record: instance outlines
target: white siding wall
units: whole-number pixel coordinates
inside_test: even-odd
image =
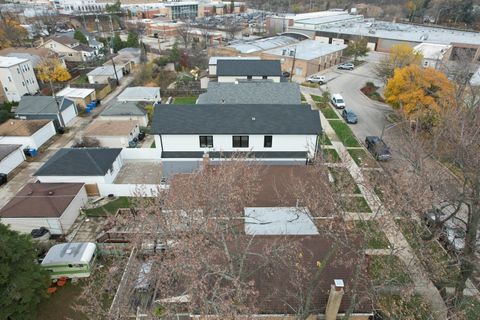
[[[239,79],[243,79],[246,80],[247,78],[247,76],[219,76],[218,78],[218,82],[226,83],[230,83],[234,82]],[[278,76],[268,76],[267,79],[272,80],[274,81],[272,82],[280,82],[280,77]],[[253,75],[252,80],[261,80],[263,79],[262,76],[254,76]]]
[[[77,114],[75,106],[72,104],[71,106],[66,109],[62,112],[62,116],[66,127],[67,126],[75,119],[75,118]]]
[[[20,148],[10,154],[6,157],[0,162],[0,173],[3,173],[8,174],[20,165],[25,160],[25,156],[21,148]]]
[[[6,225],[10,225],[11,229],[20,232],[30,234],[31,230],[43,227],[48,228],[51,234],[58,235],[64,234],[62,232],[62,227],[58,218],[2,218],[0,222]]]
[[[21,144],[22,148],[31,147],[35,148],[35,143],[31,136],[26,137],[10,136],[0,136],[0,144]]]
[[[0,68],[0,80],[4,92],[8,101],[20,101],[20,97],[28,93],[32,94],[36,93],[39,89],[38,83],[35,75],[33,67],[30,61],[28,61],[6,68]]]
[[[213,148],[200,148],[199,135],[162,135],[163,151],[237,151],[246,151],[250,150],[255,152],[262,151],[308,151],[313,152],[315,147],[316,135],[273,135],[271,148],[264,148],[264,135],[249,135],[249,148],[233,148],[232,141],[232,135],[213,135]],[[160,145],[156,142],[156,146],[160,148]]]
[[[106,84],[110,78],[115,79],[115,77],[113,73],[110,75],[97,75],[99,76],[93,75],[88,75],[88,79],[90,84],[100,83],[101,84]],[[117,67],[116,72],[117,70],[117,76],[120,81],[123,77],[123,74],[122,69],[123,68]]]
[[[129,142],[139,135],[139,126],[137,125],[131,132],[129,135],[123,136],[98,136],[92,135],[91,137],[98,139],[103,147],[116,148],[120,148],[127,147],[129,146]]]
[[[84,187],[82,187],[79,192],[72,201],[66,209],[60,218],[60,222],[64,233],[67,233],[76,220],[79,215],[81,208],[87,203],[88,199],[86,191]]]
[[[138,122],[140,124],[139,125],[144,127],[148,125],[148,119],[147,115],[143,115],[145,116],[99,116],[99,119],[105,120],[118,121],[133,120]]]
[[[41,146],[56,134],[55,127],[53,121],[51,121],[46,125],[32,135],[32,137],[34,148],[38,149]]]

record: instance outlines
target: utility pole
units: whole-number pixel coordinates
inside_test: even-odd
[[[113,67],[116,80],[117,87],[120,84],[117,73],[116,68],[116,66],[112,55],[111,59],[112,65]]]
[[[296,60],[296,49],[297,49],[295,45],[294,50],[294,52],[292,64],[290,76],[290,82],[292,82],[293,74],[295,66]]]

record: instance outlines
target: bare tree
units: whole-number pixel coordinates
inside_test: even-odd
[[[228,36],[231,40],[234,40],[238,32],[242,31],[243,28],[242,27],[239,21],[236,20],[235,17],[231,17],[225,21],[225,30]]]
[[[74,144],[71,146],[74,148],[83,148],[96,147],[100,147],[101,145],[99,140],[95,138],[91,137],[83,137],[79,139],[78,138],[74,140]]]
[[[191,25],[190,20],[185,20],[178,26],[177,27],[177,36],[180,38],[184,45],[186,51],[188,52],[191,40]]]

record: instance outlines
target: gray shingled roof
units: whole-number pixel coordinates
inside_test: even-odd
[[[280,104],[301,104],[300,88],[298,84],[289,82],[276,83],[269,81],[242,81],[238,83],[226,83],[210,82],[208,86],[208,91],[200,95],[198,99],[198,104]]]
[[[16,109],[15,114],[58,114],[58,108],[53,97],[49,96],[23,96],[20,101],[19,105]],[[75,102],[63,97],[57,97],[57,101],[58,101],[61,107],[62,112]]]
[[[146,112],[143,108],[139,107],[136,102],[118,102],[110,106],[101,113],[100,116],[143,116],[147,113]]]
[[[318,134],[321,130],[320,120],[318,111],[311,110],[310,106],[303,104],[288,105],[254,104],[246,105],[199,104],[195,105],[161,105],[155,109],[152,125],[153,133],[158,134]]]
[[[57,151],[34,175],[37,176],[104,176],[112,166],[122,150],[121,148],[113,148],[109,149],[105,148],[65,148]]]
[[[217,75],[220,76],[281,76],[282,74],[280,62],[279,60],[217,60]]]
[[[4,145],[0,145],[0,160],[2,160],[15,151],[21,147],[21,145],[13,144],[2,144]]]

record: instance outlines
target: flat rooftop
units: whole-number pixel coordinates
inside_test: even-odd
[[[323,56],[345,49],[348,45],[340,44],[328,44],[322,43],[318,41],[308,39],[297,43],[286,46],[279,47],[271,50],[264,51],[264,53],[278,56],[280,57],[285,56],[289,57],[289,51],[296,51],[295,55],[297,59],[308,60],[316,59]]]
[[[86,88],[77,88],[67,87],[56,93],[57,96],[63,96],[73,98],[81,98],[83,99],[87,97],[96,91],[94,89]]]
[[[231,44],[226,48],[232,48],[242,53],[250,53],[272,49],[274,48],[291,44],[298,42],[298,40],[294,38],[287,36],[277,36],[273,37],[265,38],[251,41],[239,41]]]
[[[0,56],[0,68],[6,68],[22,63],[29,61],[27,59],[23,59],[15,57],[12,57]]]
[[[342,23],[327,25],[317,25],[313,24],[309,26],[305,25],[301,26],[299,25],[289,28],[289,31],[300,30],[314,30],[341,34],[345,34],[368,37],[374,37],[412,42],[424,42],[441,44],[462,43],[480,45],[480,33],[478,32],[457,30],[438,27],[422,26],[381,21],[375,21],[371,18],[357,21],[346,21]]]
[[[130,134],[134,129],[134,128],[138,126],[138,122],[133,120],[123,120],[119,121],[115,120],[114,121],[108,120],[95,120],[91,125],[87,127],[84,133],[85,136],[125,136]]]

